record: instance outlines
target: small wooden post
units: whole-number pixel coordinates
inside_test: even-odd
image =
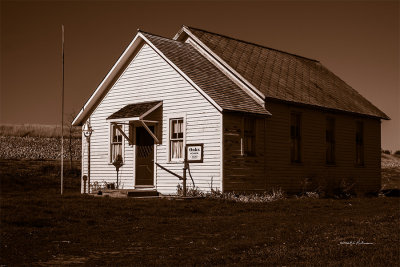
[[[87,177],[85,174],[83,177],[84,188],[83,192],[84,190],[84,194],[86,194],[86,187]]]
[[[115,166],[117,174],[117,180],[116,189],[119,189],[119,170],[122,165],[122,156],[118,154],[116,158],[112,164]]]
[[[116,189],[119,189],[119,185],[118,187],[119,181],[119,168],[117,168],[117,180]]]
[[[186,197],[186,177],[187,163],[186,158],[184,162],[183,175],[183,196]]]
[[[183,176],[183,197],[186,197],[187,190],[186,187],[186,171],[188,167],[186,146],[185,147],[185,151],[184,149],[185,153],[184,159]]]

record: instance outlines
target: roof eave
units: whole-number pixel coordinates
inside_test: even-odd
[[[253,94],[262,101],[265,97],[266,96],[241,75],[225,61],[210,49],[196,36],[191,32],[189,27],[188,27],[184,25],[183,26],[179,32],[174,36],[174,40],[181,40],[182,38],[181,39],[182,34],[185,34],[190,37],[190,38],[213,58],[217,61],[220,66],[225,69],[240,81],[249,91],[248,94]]]
[[[243,111],[237,110],[225,109],[224,108],[223,113],[230,113],[243,114],[256,116],[261,117],[271,117],[272,115],[269,111],[265,110],[266,111],[262,113],[260,112],[255,112]]]
[[[173,68],[187,81],[204,97],[220,112],[222,112],[223,108],[206,93],[191,79],[181,70],[159,49],[145,36],[141,34],[141,38],[158,54]]]
[[[305,107],[319,109],[334,112],[338,112],[343,113],[356,115],[375,119],[392,120],[386,114],[381,111],[379,111],[383,114],[379,115],[375,115],[357,112],[344,110],[322,106],[298,102],[291,101],[279,99],[271,97],[266,97],[265,100],[267,104],[268,102],[266,101],[274,101],[292,105],[301,106]]]
[[[135,37],[124,51],[96,89],[84,105],[78,114],[74,119],[72,123],[73,126],[81,126],[84,120],[92,109],[94,105],[95,106],[97,102],[102,96],[105,91],[109,86],[116,74],[119,73],[124,66],[127,60],[132,54],[138,46],[142,43],[142,39],[138,31]]]
[[[219,105],[210,97],[198,86],[180,70],[157,48],[146,38],[140,30],[138,30],[137,34],[119,58],[112,68],[105,77],[74,119],[72,123],[73,126],[81,126],[92,110],[96,105],[99,99],[101,99],[105,91],[109,88],[110,84],[116,76],[121,70],[125,65],[127,60],[130,58],[137,47],[144,42],[145,42],[151,47],[170,65],[176,70],[206,98],[215,107],[222,113],[222,107]]]

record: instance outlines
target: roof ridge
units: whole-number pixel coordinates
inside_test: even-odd
[[[166,39],[170,41],[174,41],[179,42],[179,41],[171,39],[167,37],[152,33],[148,32],[138,29],[138,32],[151,35],[154,36]]]
[[[243,40],[225,35],[213,32],[212,32],[198,28],[184,25],[184,27],[188,27],[187,28],[201,31],[212,34],[227,38],[240,42],[241,42],[256,46],[263,48],[272,50],[278,52],[290,55],[304,59],[319,63],[320,61],[318,60],[302,56],[292,53],[277,49],[269,47],[251,42]]]

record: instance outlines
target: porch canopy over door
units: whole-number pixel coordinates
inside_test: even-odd
[[[119,125],[123,124],[139,126],[143,126],[153,139],[156,144],[159,144],[161,140],[160,135],[161,134],[157,134],[158,130],[154,130],[152,131],[149,127],[149,125],[157,125],[157,129],[161,128],[159,124],[162,122],[162,101],[154,101],[150,102],[144,102],[133,104],[127,105],[111,115],[107,119],[110,123],[115,125],[118,130],[131,145],[134,143],[133,136],[128,136]]]

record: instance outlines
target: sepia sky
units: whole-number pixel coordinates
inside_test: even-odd
[[[1,1],[1,64],[0,123],[30,123],[53,124],[59,123],[61,116],[61,24],[65,24],[65,117],[78,112],[133,38],[138,28],[161,36],[172,37],[183,24],[223,34],[318,60],[393,119],[382,123],[382,148],[400,150],[399,15],[399,2],[369,1],[317,1],[313,2],[291,1],[278,2],[264,1],[187,1],[183,2],[157,1],[138,2],[134,1],[68,1],[64,2],[10,1]]]

